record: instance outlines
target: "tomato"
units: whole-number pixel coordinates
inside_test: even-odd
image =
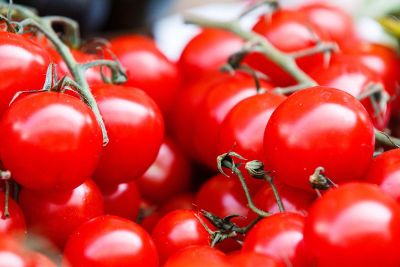
[[[100,189],[102,193],[104,201],[104,213],[106,214],[119,216],[130,220],[135,221],[137,218],[139,212],[141,197],[139,190],[135,182],[133,181],[128,183],[123,183],[115,185],[110,185],[102,186],[100,183]]]
[[[134,267],[143,266],[144,262],[147,267],[159,267],[157,251],[153,242],[147,232],[141,227],[135,223],[125,219],[115,216],[106,215],[97,217],[81,225],[70,237],[65,247],[62,266],[85,267],[127,266]]]
[[[325,175],[337,183],[341,183],[345,181],[361,179],[372,159],[375,140],[373,126],[368,114],[360,102],[346,92],[327,87],[317,86],[294,93],[275,110],[266,126],[264,138],[265,168],[270,171],[272,175],[286,184],[303,189],[310,190],[309,178],[314,172],[317,167],[325,167]]]
[[[21,239],[24,239],[26,234],[26,227],[25,216],[17,202],[10,197],[9,197],[8,201],[8,205],[9,217],[6,218],[4,215],[5,205],[5,194],[2,192],[0,192],[0,235],[14,236]]]
[[[312,72],[310,74],[319,85],[333,87],[344,91],[356,97],[367,91],[368,87],[372,83],[382,83],[382,80],[374,73],[368,69],[356,58],[350,61],[347,57],[336,56],[328,68],[317,68]],[[381,130],[387,126],[390,116],[390,102],[385,103],[384,107],[380,107],[378,114],[374,108],[370,97],[368,97],[361,101],[361,102],[367,110],[373,122],[375,127]],[[386,93],[385,87],[384,89]]]
[[[196,154],[203,164],[213,169],[216,169],[216,158],[218,155],[218,139],[220,126],[228,113],[233,107],[241,101],[249,97],[257,94],[254,78],[249,75],[242,73],[237,73],[233,76],[228,76],[215,84],[209,90],[198,107],[194,121],[194,133],[193,140]],[[261,82],[262,89],[267,90],[271,89],[273,86],[268,83]]]
[[[261,16],[253,27],[253,31],[263,36],[275,47],[279,50],[286,53],[291,53],[307,49],[316,46],[318,41],[316,37],[324,41],[329,39],[325,34],[309,24],[306,16],[299,12],[290,10],[280,9],[271,15]],[[259,52],[252,52],[245,58],[245,62],[254,68],[266,74],[271,80],[275,84],[279,86],[288,86],[296,83],[293,78],[276,64]],[[321,53],[302,57],[296,60],[300,68],[306,71],[314,67],[323,65],[323,55]]]
[[[267,255],[278,261],[286,262],[289,261],[292,266],[312,266],[304,264],[309,262],[302,245],[303,239],[304,217],[298,214],[287,212],[274,214],[261,220],[248,232],[243,244],[242,251],[245,252],[253,252]]]
[[[205,28],[198,34],[194,38],[190,40],[183,50],[179,60],[179,66],[186,83],[196,82],[203,77],[215,75],[219,73],[220,69],[227,61],[232,54],[241,50],[244,42],[241,38],[232,33],[223,30],[210,28]]]
[[[398,250],[400,243],[400,206],[391,197],[387,196],[375,185],[359,183],[350,183],[329,191],[313,205],[305,222],[304,235],[305,246],[310,253],[314,255],[319,266],[329,267],[338,266],[362,266],[366,267],[373,266],[400,266],[400,257]]]
[[[392,196],[400,204],[400,149],[392,149],[394,150],[387,151],[374,158],[366,174],[365,181],[373,183],[378,185],[386,194]]]
[[[166,261],[169,257],[179,250],[186,247],[194,245],[210,245],[210,236],[204,227],[196,216],[196,212],[188,210],[175,210],[162,217],[152,231],[152,237],[158,251],[162,263]],[[206,219],[202,219],[206,222]]]
[[[256,267],[260,266],[265,267],[282,267],[286,266],[281,262],[276,260],[271,257],[262,254],[251,252],[239,252],[241,253],[230,255],[229,254],[228,259],[232,267]]]
[[[156,159],[143,176],[136,181],[142,196],[149,201],[160,203],[177,194],[185,191],[189,189],[191,181],[190,166],[184,155],[174,143],[170,139],[165,139],[159,151]]]
[[[170,212],[178,209],[183,210],[191,210],[195,208],[195,196],[191,193],[181,193],[170,198],[164,203],[160,206],[159,210],[160,214],[164,215]]]
[[[20,35],[6,32],[0,32],[0,62],[3,62],[0,65],[0,118],[8,107],[10,102],[16,93],[20,91],[41,89],[45,81],[45,76],[50,60],[48,53],[43,49]]]
[[[141,90],[135,88],[112,85],[95,86],[91,89],[97,102],[107,130],[110,141],[106,147],[104,147],[98,166],[93,177],[95,181],[104,185],[124,183],[139,178],[155,160],[164,136],[164,125],[161,113],[152,99]]]
[[[356,38],[355,30],[353,24],[351,16],[341,9],[331,5],[329,5],[327,1],[326,3],[315,3],[306,5],[301,7],[296,11],[303,13],[308,19],[308,23],[314,27],[327,34],[331,40],[339,44],[341,47],[345,44],[353,43]]]
[[[228,152],[233,148],[235,152],[250,160],[256,159],[263,160],[263,140],[265,128],[272,113],[287,97],[266,92],[264,93],[255,95],[241,101],[227,114],[220,127],[219,140],[218,142],[220,154]]]
[[[231,266],[229,263],[225,254],[218,250],[209,246],[190,246],[179,251],[171,256],[163,267],[188,267],[186,266],[195,267],[205,267],[203,266],[212,267],[227,267]]]
[[[25,215],[29,229],[29,233],[44,236],[56,245],[62,250],[69,236],[82,224],[95,217],[103,214],[104,210],[103,205],[103,201],[101,193],[94,182],[90,180],[86,180],[83,184],[72,190],[66,191],[43,191],[38,192],[23,188],[20,192],[19,198],[21,207]]]
[[[5,267],[31,267],[30,260],[30,256],[28,252],[23,246],[14,240],[5,235],[0,235],[0,266]]]
[[[70,190],[84,182],[94,171],[98,163],[102,147],[102,136],[100,128],[93,113],[88,106],[76,98],[65,94],[49,92],[27,95],[13,103],[4,116],[0,126],[0,135],[1,158],[6,169],[10,170],[15,180],[24,187],[34,190],[57,189]]]
[[[111,40],[111,48],[127,72],[128,79],[125,85],[139,88],[145,91],[157,103],[165,115],[172,107],[172,103],[179,87],[181,78],[178,68],[175,64],[167,59],[156,46],[154,41],[146,37],[138,35],[126,35]]]

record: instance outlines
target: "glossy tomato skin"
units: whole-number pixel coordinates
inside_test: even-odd
[[[190,186],[191,182],[190,164],[178,147],[169,139],[165,139],[161,146],[156,159],[153,163],[147,170],[142,177],[137,180],[137,184],[143,197],[148,200],[156,203],[160,203],[177,194],[188,190]]]
[[[285,266],[282,262],[263,254],[252,252],[241,252],[236,254],[230,255],[228,255],[228,259],[232,267],[255,267],[259,266],[268,267],[283,267]]]
[[[0,235],[0,266],[5,267],[31,267],[30,256],[28,252],[20,243],[9,237],[5,235]]]
[[[52,191],[38,192],[23,188],[20,192],[19,198],[21,207],[25,215],[29,229],[29,233],[40,235],[45,237],[62,250],[69,237],[80,225],[93,218],[104,214],[104,209],[103,199],[100,191],[96,185],[92,180],[86,180],[83,184],[72,190],[66,191]]]
[[[85,267],[89,266],[94,267],[105,267],[109,266],[128,267],[136,267],[143,266],[144,262],[149,267],[158,267],[159,265],[157,252],[153,242],[147,232],[141,227],[135,223],[125,219],[115,216],[106,215],[97,217],[80,226],[70,237],[65,248],[63,258],[63,266],[68,267]]]
[[[400,204],[400,149],[394,149],[385,152],[374,158],[367,172],[365,177],[365,181],[376,184],[388,195],[392,197]]]
[[[178,67],[172,62],[167,59],[156,46],[155,42],[151,39],[140,35],[126,35],[111,40],[111,48],[126,71],[128,79],[125,85],[139,88],[145,91],[158,105],[164,114],[168,112],[172,107],[172,103],[181,83],[181,79]]]
[[[174,196],[169,199],[159,207],[159,210],[160,214],[164,215],[172,211],[180,209],[181,210],[194,210],[195,208],[195,204],[194,206],[195,201],[195,197],[193,193],[187,192],[186,193],[182,193]]]
[[[225,153],[229,151],[234,147],[234,151],[247,159],[252,160],[256,159],[261,160],[263,159],[263,140],[265,128],[270,117],[273,112],[287,97],[267,92],[255,95],[241,101],[229,112],[221,124],[219,136],[219,154]]]
[[[92,89],[93,94],[98,104],[100,112],[104,121],[110,141],[107,146],[103,148],[100,161],[93,177],[96,182],[104,185],[124,183],[139,178],[155,160],[164,137],[164,125],[162,116],[157,106],[151,98],[141,90],[130,87],[111,85],[94,86]]]
[[[6,218],[4,215],[5,203],[5,194],[2,192],[0,192],[0,235],[4,235],[13,236],[20,239],[24,239],[27,231],[26,226],[25,216],[18,203],[13,199],[10,196],[8,200],[8,205],[9,217]]]
[[[3,117],[0,136],[1,157],[5,167],[13,173],[13,178],[24,187],[34,190],[57,189],[72,189],[84,182],[94,171],[98,163],[102,146],[102,136],[100,128],[93,113],[88,106],[76,98],[65,94],[49,92],[27,95],[14,102]]]
[[[241,50],[244,43],[241,38],[229,32],[223,30],[210,28],[205,28],[192,39],[188,43],[183,50],[178,63],[185,81],[185,83],[191,83],[196,82],[200,79],[207,76],[218,75],[220,69],[227,61],[230,55]]]
[[[242,73],[237,73],[233,76],[228,76],[224,79],[219,80],[219,82],[213,85],[203,99],[198,108],[194,122],[194,133],[193,140],[195,148],[195,153],[202,163],[209,167],[209,168],[216,169],[216,158],[218,155],[218,139],[220,127],[228,112],[237,104],[241,101],[249,97],[257,94],[257,92],[254,79],[249,75]],[[270,90],[273,86],[268,83],[262,82],[261,87],[266,90]]]
[[[205,267],[203,266],[212,267],[227,267],[231,266],[228,261],[227,256],[222,252],[216,249],[209,246],[191,246],[186,248],[179,251],[171,256],[165,264],[164,267],[185,267],[189,266],[194,267]]]
[[[306,249],[316,258],[318,266],[328,267],[333,266],[368,266],[400,266],[400,257],[398,250],[400,243],[400,208],[394,200],[387,196],[375,185],[359,183],[350,183],[329,191],[313,205],[305,222],[304,237]]]
[[[169,257],[178,251],[186,247],[194,245],[210,245],[210,237],[208,233],[197,217],[195,211],[185,210],[176,210],[167,214],[159,220],[152,232],[152,237],[158,251],[162,263],[166,261]],[[204,222],[207,221],[203,217]]]
[[[42,88],[44,83],[47,68],[50,62],[50,58],[47,52],[43,49],[20,35],[6,32],[0,32],[0,62],[2,62],[0,69],[0,117],[8,107],[11,100],[17,92],[27,90],[37,90]]]
[[[259,221],[248,233],[244,241],[242,249],[243,252],[253,252],[267,255],[278,261],[287,261],[291,262],[292,266],[312,266],[305,263],[309,263],[309,259],[304,251],[303,242],[304,217],[299,214],[287,212],[274,214]]]
[[[352,96],[342,91],[327,87],[317,86],[300,91],[292,95],[275,110],[270,119],[265,130],[264,141],[265,163],[266,169],[272,172],[272,176],[289,185],[307,190],[311,190],[309,183],[309,176],[313,174],[316,168],[321,166],[325,168],[325,174],[336,183],[340,183],[351,180],[361,179],[371,162],[375,143],[373,127],[368,114],[362,104]]]
[[[139,213],[140,204],[141,200],[141,196],[138,188],[135,182],[134,181],[127,183],[123,183],[115,185],[108,185],[102,186],[100,183],[100,188],[104,201],[104,213],[110,215],[114,215],[128,219],[134,221],[136,220]]]

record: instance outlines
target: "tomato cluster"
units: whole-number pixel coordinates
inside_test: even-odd
[[[400,82],[400,60],[393,48],[361,40],[357,35],[351,17],[340,9],[324,4],[314,4],[291,9],[280,8],[260,17],[246,35],[263,40],[267,45],[246,42],[241,36],[219,28],[206,27],[187,44],[177,62],[170,61],[150,38],[137,35],[120,36],[90,52],[75,46],[66,52],[51,35],[38,32],[20,34],[19,24],[8,23],[0,27],[0,219],[0,266],[53,267],[165,266],[254,267],[400,266],[400,158],[400,148],[392,149],[377,142],[376,135],[391,130],[396,134],[400,111],[397,93]],[[127,78],[124,84],[116,84],[115,68]],[[100,117],[82,88],[88,85]],[[300,73],[310,83],[304,86],[293,72]],[[290,69],[279,61],[282,57],[295,66]],[[99,122],[103,121],[109,142],[105,143],[105,134]]]

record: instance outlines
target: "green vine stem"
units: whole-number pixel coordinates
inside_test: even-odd
[[[3,218],[7,219],[8,218],[10,217],[9,208],[9,201],[10,185],[10,181],[11,175],[10,171],[4,171],[0,170],[0,179],[4,181],[5,183],[5,192],[4,207]]]

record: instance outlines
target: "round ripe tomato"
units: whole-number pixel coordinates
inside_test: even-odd
[[[179,250],[192,245],[210,245],[210,236],[204,227],[196,216],[196,212],[188,210],[175,210],[162,217],[152,231],[152,237],[158,251],[161,263],[163,263],[172,255]],[[205,223],[207,219],[203,219]]]
[[[341,46],[345,43],[349,43],[351,39],[352,40],[356,39],[356,36],[351,16],[341,9],[324,3],[313,3],[301,7],[296,11],[303,13],[308,19],[308,23],[314,27],[327,34],[331,40],[337,43]]]
[[[244,43],[242,39],[234,34],[223,30],[210,28],[204,29],[189,42],[184,49],[179,60],[179,66],[182,72],[185,82],[194,82],[204,77],[218,74],[220,69],[227,61],[229,56],[236,52],[240,51]]]
[[[348,60],[337,55],[328,68],[317,68],[310,74],[319,85],[336,88],[344,91],[356,97],[365,92],[371,83],[380,83],[382,80],[375,74],[358,61],[355,56],[352,61]],[[361,101],[361,102],[367,110],[376,128],[382,130],[387,126],[390,116],[390,102],[386,103],[385,107],[377,114],[373,107],[372,100],[368,97]]]
[[[196,116],[194,120],[194,133],[193,140],[196,154],[203,164],[213,169],[216,169],[216,158],[218,155],[218,139],[220,126],[228,113],[234,106],[244,99],[257,94],[254,78],[249,75],[242,73],[237,73],[233,76],[228,76],[220,81],[211,88],[209,90],[198,107],[196,112]],[[272,85],[262,82],[261,85],[263,90],[268,90],[272,88]]]
[[[145,91],[158,105],[163,113],[165,114],[172,108],[172,104],[180,84],[180,74],[177,66],[166,58],[156,46],[155,42],[147,37],[136,35],[126,35],[111,40],[111,48],[127,72],[128,79],[125,85],[139,88]]]
[[[101,193],[94,182],[90,180],[86,180],[83,184],[72,190],[64,191],[34,191],[23,188],[20,192],[19,199],[21,207],[25,215],[29,229],[29,233],[37,234],[45,237],[59,248],[63,248],[68,238],[80,225],[97,216],[102,215],[104,211],[103,206],[103,201]]]
[[[67,267],[71,266],[76,267],[95,267],[118,266],[140,267],[144,264],[148,267],[159,267],[157,251],[153,242],[148,233],[142,227],[131,221],[115,216],[106,215],[97,217],[81,225],[70,237],[65,247],[62,266]]]
[[[26,229],[25,216],[17,202],[10,197],[9,196],[8,203],[9,217],[4,217],[5,203],[5,194],[2,192],[0,192],[0,235],[14,236],[21,239],[25,238],[26,233]]]
[[[228,261],[227,256],[222,252],[216,249],[209,246],[190,246],[179,251],[171,256],[163,267],[206,267],[227,267],[231,266]]]
[[[160,214],[164,215],[175,210],[192,210],[196,207],[194,206],[195,200],[195,196],[191,193],[181,193],[170,198],[164,203],[159,207],[159,210]]]
[[[272,113],[276,108],[281,103],[287,98],[283,96],[266,92],[264,93],[255,95],[243,100],[236,105],[226,116],[220,127],[219,140],[219,154],[225,153],[233,148],[235,152],[246,158],[251,160],[256,159],[263,160],[263,140],[265,128]]]
[[[317,42],[316,36],[325,41],[328,39],[325,35],[316,28],[312,27],[308,22],[306,16],[300,12],[280,9],[269,16],[261,16],[253,28],[253,31],[263,36],[274,46],[283,52],[290,53],[307,49],[316,46]],[[264,73],[269,76],[272,82],[279,86],[288,86],[296,83],[293,78],[277,65],[258,52],[253,52],[246,57],[245,62],[254,68]],[[323,65],[323,55],[320,53],[299,58],[296,61],[301,68],[306,71],[314,67]]]
[[[282,263],[282,262],[275,259],[266,255],[261,254],[252,252],[241,252],[236,254],[230,255],[228,257],[229,263],[230,263],[232,267],[283,267],[287,266]]]
[[[13,103],[3,117],[0,128],[0,136],[1,158],[6,169],[10,170],[15,180],[24,187],[34,190],[57,189],[72,189],[84,182],[94,171],[98,163],[102,147],[102,136],[100,128],[93,113],[88,106],[75,97],[64,94],[50,92],[27,95]]]
[[[293,94],[275,110],[270,119],[265,130],[264,141],[265,165],[267,170],[271,171],[273,176],[287,184],[296,187],[311,190],[309,179],[317,167],[324,167],[326,175],[336,183],[362,178],[372,159],[375,140],[373,126],[368,114],[360,102],[348,93],[328,87],[317,86],[299,91]]]
[[[309,261],[308,260],[303,249],[303,239],[304,217],[298,214],[287,212],[274,214],[259,221],[248,233],[244,241],[242,249],[243,252],[253,252],[267,255],[279,261],[285,262],[289,261],[294,267],[303,266],[301,267],[312,266],[304,264]]]
[[[305,248],[316,258],[318,266],[330,267],[337,266],[356,266],[371,267],[382,266],[388,267],[400,265],[400,257],[398,250],[400,243],[400,207],[391,197],[387,196],[375,185],[359,183],[350,183],[329,191],[313,205],[305,222],[304,235]]]
[[[20,35],[6,32],[0,32],[0,62],[3,62],[0,65],[0,117],[8,107],[10,102],[16,93],[20,91],[41,89],[45,81],[45,76],[50,60],[48,53],[43,49]]]
[[[177,194],[188,190],[191,182],[190,165],[178,147],[169,139],[165,139],[159,151],[156,159],[143,176],[136,181],[141,194],[144,198],[150,201],[160,203]]]
[[[155,160],[163,139],[164,127],[162,116],[157,106],[152,99],[141,90],[130,87],[111,85],[94,86],[92,89],[93,94],[97,102],[107,130],[110,141],[108,145],[104,148],[97,168],[93,177],[95,181],[104,185],[124,183],[139,178]]]
[[[104,213],[106,214],[119,216],[130,220],[135,221],[137,218],[139,212],[141,197],[139,190],[135,182],[133,180],[132,182],[113,185],[100,186],[104,201]]]
[[[387,151],[378,156],[374,158],[366,174],[365,181],[373,183],[378,185],[386,194],[392,196],[400,204],[400,149],[392,149],[394,150]]]

